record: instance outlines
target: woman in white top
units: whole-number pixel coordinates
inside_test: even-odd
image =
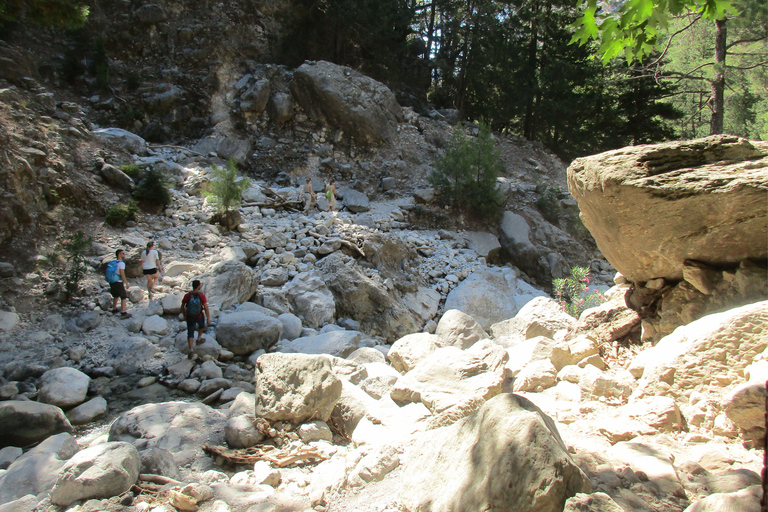
[[[161,263],[161,259],[158,251],[154,249],[154,242],[151,241],[147,243],[146,249],[142,252],[140,256],[143,268],[143,273],[147,279],[147,288],[149,301],[152,299],[153,289],[159,278],[159,271],[162,271]]]

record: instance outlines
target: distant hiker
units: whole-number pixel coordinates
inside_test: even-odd
[[[188,343],[190,351],[189,357],[191,360],[194,356],[193,349],[194,333],[196,327],[198,331],[198,345],[203,343],[202,337],[206,329],[206,325],[210,325],[210,314],[205,295],[200,292],[201,283],[198,279],[192,282],[192,291],[185,294],[182,300],[181,310],[184,318],[187,324]]]
[[[335,180],[331,180],[326,186],[326,197],[328,201],[329,206],[327,211],[332,212],[334,211],[337,203],[335,195],[336,193],[335,184]]]
[[[316,194],[313,190],[311,182],[311,178],[308,177],[305,184],[302,189],[302,195],[304,202],[304,213],[307,214],[310,208],[314,205],[314,201],[316,200]]]
[[[140,257],[142,262],[143,272],[147,280],[147,285],[148,299],[151,300],[153,295],[153,289],[159,278],[159,273],[162,269],[161,264],[161,259],[158,251],[154,249],[154,241],[149,241],[146,246],[146,249],[142,251]]]
[[[115,253],[116,259],[108,263],[105,274],[105,278],[110,286],[110,291],[113,298],[112,305],[112,313],[118,313],[117,305],[118,297],[121,301],[121,316],[125,317],[130,316],[126,311],[127,299],[127,295],[126,291],[129,287],[127,279],[125,275],[125,270],[126,266],[124,261],[125,251],[119,248]]]

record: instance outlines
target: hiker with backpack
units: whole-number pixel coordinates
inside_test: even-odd
[[[187,324],[188,343],[190,352],[189,357],[190,359],[194,357],[193,346],[195,327],[198,331],[198,345],[203,342],[202,337],[206,329],[206,325],[210,325],[210,314],[205,295],[200,291],[202,283],[198,280],[192,280],[192,291],[185,294],[182,300],[181,311]]]
[[[124,261],[125,251],[119,248],[115,253],[116,259],[108,263],[105,274],[105,278],[110,286],[110,292],[113,298],[112,305],[112,314],[118,313],[117,305],[118,297],[121,301],[121,308],[120,310],[121,316],[126,317],[131,316],[126,312],[127,298],[127,290],[129,286],[125,273],[126,266]]]
[[[154,247],[154,241],[149,241],[146,246],[146,249],[141,252],[140,257],[141,261],[142,261],[143,273],[147,280],[147,289],[148,299],[152,301],[153,295],[153,289],[158,281],[160,276],[159,272],[162,272],[161,259],[159,253]]]

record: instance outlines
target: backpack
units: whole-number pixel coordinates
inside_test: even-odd
[[[105,275],[105,279],[109,284],[115,283],[121,281],[121,278],[118,272],[118,260],[113,260],[108,263],[106,268]]]
[[[330,202],[333,193],[331,188],[330,190],[327,190],[326,195],[327,200],[329,200]]]
[[[201,298],[199,294],[191,294],[189,299],[186,305],[186,312],[188,318],[198,318],[202,310],[202,302]]]

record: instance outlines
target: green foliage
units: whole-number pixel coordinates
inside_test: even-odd
[[[496,183],[501,167],[499,151],[495,149],[490,127],[481,121],[479,135],[473,139],[467,137],[460,125],[454,128],[452,140],[445,155],[435,162],[435,168],[429,177],[430,183],[440,191],[440,198],[443,203],[459,208],[464,208],[483,217],[492,217],[500,213],[501,199]]]
[[[86,263],[85,252],[87,248],[93,241],[92,237],[85,237],[82,231],[76,231],[78,232],[63,243],[67,254],[67,261],[68,267],[65,287],[70,297],[76,295],[79,289],[80,282],[89,269]]]
[[[561,217],[559,201],[567,196],[558,186],[549,186],[543,183],[536,185],[536,192],[540,195],[536,202],[537,206],[546,220],[553,224],[557,224]]]
[[[607,300],[598,290],[590,290],[589,268],[584,267],[572,267],[570,277],[555,279],[552,282],[553,294],[555,299],[566,313],[578,319],[585,310],[599,305]]]
[[[207,194],[213,204],[219,213],[225,213],[240,206],[242,198],[242,192],[249,188],[251,183],[247,177],[238,177],[237,164],[234,159],[230,159],[227,163],[226,168],[221,168],[215,165],[212,166],[212,171],[213,177],[210,183],[210,190]]]
[[[140,167],[136,164],[125,164],[121,165],[121,169],[124,173],[130,177],[135,180],[140,176],[141,171]]]
[[[126,88],[130,91],[136,91],[139,87],[141,83],[140,75],[137,73],[132,71],[127,74],[126,80]]]
[[[168,184],[164,175],[159,169],[150,167],[142,173],[141,178],[137,186],[133,189],[132,196],[139,201],[151,205],[164,207],[171,203],[172,198],[168,188]]]
[[[85,3],[78,0],[0,0],[0,26],[13,22],[21,21],[25,18],[38,26],[74,29],[84,26],[89,13],[89,8]]]
[[[724,20],[727,13],[734,14],[737,10],[726,0],[631,0],[622,3],[614,10],[599,8],[597,0],[587,0],[581,3],[583,15],[572,25],[577,29],[571,42],[578,42],[583,45],[591,39],[599,40],[601,57],[605,63],[616,57],[622,57],[630,64],[634,61],[641,61],[650,55],[663,41],[663,34],[668,30],[670,19],[689,11],[709,20]]]
[[[136,220],[136,213],[138,213],[139,209],[135,201],[131,200],[127,205],[113,205],[108,212],[105,220],[107,224],[117,227],[124,227],[127,222],[131,220]]]

